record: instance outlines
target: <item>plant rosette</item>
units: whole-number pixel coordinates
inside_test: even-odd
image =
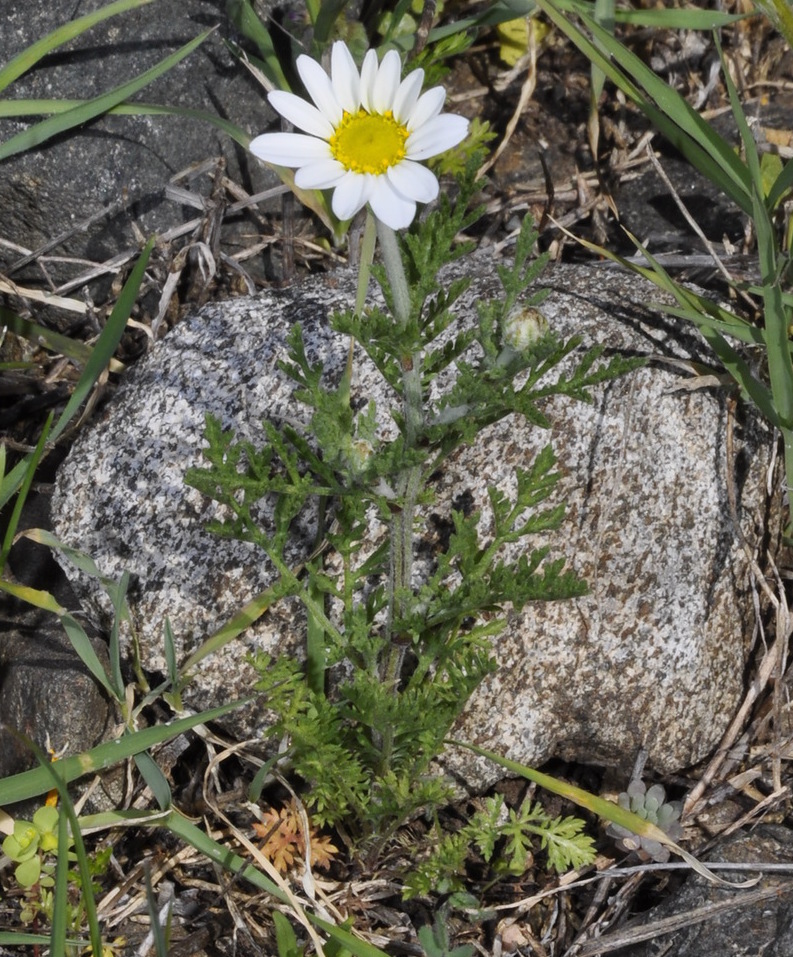
[[[57,808],[46,806],[36,810],[32,821],[18,820],[14,822],[13,831],[3,841],[2,850],[17,866],[15,870],[15,877],[20,886],[27,889],[38,883],[52,883],[52,878],[42,874],[42,855],[52,852],[58,847],[57,831],[59,814]]]
[[[349,220],[367,204],[379,221],[394,230],[408,227],[415,217],[418,203],[429,203],[438,196],[439,186],[436,175],[420,163],[457,146],[467,136],[469,124],[465,117],[441,112],[447,95],[442,87],[434,87],[421,94],[425,71],[418,67],[401,80],[401,60],[396,50],[387,51],[380,63],[376,51],[369,49],[364,58],[360,73],[346,44],[339,40],[332,46],[330,75],[316,61],[303,54],[296,59],[297,70],[313,104],[290,92],[278,90],[268,93],[268,101],[279,114],[303,132],[264,133],[251,140],[250,149],[256,157],[274,165],[296,169],[294,183],[299,189],[333,190],[331,206],[339,220]]]

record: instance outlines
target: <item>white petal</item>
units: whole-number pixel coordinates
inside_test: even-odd
[[[378,68],[378,62],[376,50],[370,48],[367,52],[362,63],[360,82],[360,94],[361,106],[369,112],[373,111],[374,86],[377,80]]]
[[[395,166],[390,167],[387,171],[387,177],[393,187],[406,198],[424,203],[430,202],[437,197],[439,190],[438,180],[430,170],[420,164],[405,160]]]
[[[424,69],[418,68],[409,74],[401,83],[395,96],[392,109],[395,119],[401,123],[406,123],[410,117],[418,99],[424,79]]]
[[[269,102],[278,113],[304,132],[327,139],[333,135],[334,129],[332,125],[324,115],[314,106],[303,99],[289,92],[276,90],[271,92],[268,96]]]
[[[344,167],[335,159],[323,159],[309,164],[297,170],[295,177],[295,184],[299,187],[305,189],[325,189],[337,186],[347,173]]]
[[[253,139],[249,146],[249,150],[260,159],[273,164],[289,167],[300,167],[313,161],[331,158],[330,147],[324,140],[298,133],[271,133],[261,135]]]
[[[418,100],[407,123],[409,131],[415,131],[419,129],[428,121],[439,114],[444,104],[446,93],[442,87],[434,87],[424,93]]]
[[[336,98],[330,78],[316,61],[305,55],[300,55],[297,59],[296,63],[299,75],[312,99],[320,111],[334,127],[342,120],[342,108]]]
[[[375,216],[392,229],[403,229],[410,225],[416,215],[416,203],[398,192],[385,177],[377,177],[376,185],[369,200],[369,204]]]
[[[468,133],[469,123],[465,118],[454,114],[445,114],[436,117],[417,132],[410,135],[405,144],[407,157],[412,160],[423,160],[439,154],[455,146],[464,140]]]
[[[332,85],[336,99],[344,110],[350,113],[356,113],[360,105],[360,80],[357,68],[350,52],[345,43],[337,40],[333,45],[331,57],[331,69]]]
[[[372,187],[372,177],[362,174],[348,172],[341,182],[335,189],[332,199],[332,210],[340,220],[349,220],[367,203]]]
[[[373,90],[372,105],[375,112],[382,113],[392,109],[395,97],[399,84],[401,73],[401,60],[398,53],[394,50],[389,50],[384,56],[379,68]]]

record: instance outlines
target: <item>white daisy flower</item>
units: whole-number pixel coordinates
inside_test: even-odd
[[[340,220],[350,220],[367,202],[376,217],[394,230],[408,227],[416,214],[416,202],[428,203],[437,197],[439,189],[437,177],[420,162],[450,149],[466,138],[469,121],[458,115],[440,113],[446,96],[442,87],[433,87],[421,95],[424,71],[417,68],[401,81],[401,62],[397,51],[388,51],[380,64],[374,49],[367,52],[359,74],[349,49],[340,41],[333,44],[330,76],[311,58],[302,54],[297,60],[297,69],[314,105],[287,91],[272,91],[267,98],[275,110],[304,133],[274,133],[259,135],[250,144],[251,153],[272,164],[296,169],[295,186],[304,189],[333,189],[332,210]]]

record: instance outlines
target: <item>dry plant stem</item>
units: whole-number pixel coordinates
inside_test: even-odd
[[[778,594],[774,595],[765,583],[763,575],[750,553],[749,557],[754,573],[775,606],[775,641],[766,652],[738,713],[733,720],[724,736],[717,752],[698,783],[686,800],[681,820],[685,820],[695,814],[698,805],[706,789],[713,780],[727,757],[730,747],[741,731],[757,699],[777,672],[783,652],[792,631],[790,614],[784,590],[778,579]],[[773,560],[768,556],[769,563],[773,567]]]
[[[576,953],[578,957],[595,957],[616,951],[629,945],[633,945],[665,935],[711,919],[719,914],[742,907],[751,906],[789,894],[793,891],[793,881],[780,885],[754,891],[749,891],[731,896],[724,900],[692,909],[680,914],[637,927],[626,928],[584,944]]]
[[[536,88],[537,74],[537,50],[536,27],[535,22],[532,18],[529,22],[528,69],[526,78],[522,86],[517,106],[507,125],[503,139],[487,162],[480,169],[477,175],[481,177],[493,167],[507,146]]]
[[[690,213],[681,198],[656,156],[651,144],[647,144],[646,153],[655,170],[664,183],[682,215],[708,251],[716,267],[731,287],[735,288],[735,281],[720,259],[713,244],[707,238],[699,225]],[[741,293],[742,298],[754,309],[754,304],[745,293]]]
[[[385,684],[396,690],[405,650],[401,635],[394,634],[394,621],[406,613],[412,578],[413,535],[416,503],[421,481],[421,467],[411,465],[398,477],[396,490],[399,503],[391,520],[391,542],[389,580],[388,651],[383,674]],[[396,324],[406,330],[411,314],[411,297],[396,236],[393,230],[377,220],[377,234],[391,290]],[[414,450],[423,429],[424,421],[420,351],[401,356],[406,451]],[[390,753],[389,742],[383,741],[383,760],[387,767]]]

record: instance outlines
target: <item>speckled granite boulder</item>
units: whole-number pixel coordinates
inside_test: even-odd
[[[548,404],[551,434],[510,418],[487,430],[475,447],[452,457],[439,479],[433,514],[447,516],[451,499],[467,492],[488,523],[486,486],[493,483],[509,491],[516,466],[525,465],[551,439],[564,475],[558,493],[568,501],[568,517],[552,543],[553,555],[565,555],[591,586],[591,595],[572,602],[532,605],[513,618],[493,646],[500,668],[477,692],[455,733],[534,765],[553,756],[630,767],[640,744],[649,750],[651,764],[665,773],[697,761],[716,745],[740,698],[753,613],[740,537],[730,515],[725,482],[726,402],[714,389],[690,389],[691,380],[663,358],[709,358],[700,340],[637,303],[656,294],[635,279],[597,268],[562,266],[549,270],[542,281],[553,290],[542,308],[556,334],[652,357],[648,366],[602,388],[591,406],[557,398]],[[255,298],[212,305],[174,330],[130,375],[96,423],[80,437],[59,475],[53,512],[55,530],[64,542],[87,551],[105,574],[135,573],[132,606],[145,668],[164,672],[162,629],[168,615],[183,657],[270,581],[270,571],[253,546],[220,540],[203,531],[216,506],[183,484],[185,470],[202,462],[204,414],[211,411],[252,441],[261,441],[263,416],[300,418],[290,382],[277,368],[289,327],[299,320],[311,355],[323,357],[329,376],[339,373],[347,344],[328,330],[327,315],[354,296],[354,277],[344,271]],[[185,699],[191,707],[202,708],[247,693],[252,675],[243,661],[246,648],[299,647],[300,612],[293,605],[263,619],[243,637],[204,663]],[[763,522],[771,437],[757,418],[745,412],[737,428],[740,531],[753,541]],[[474,279],[460,306],[466,322],[475,315],[475,300],[497,293],[492,256],[481,255],[453,267]],[[446,767],[476,787],[497,779],[499,772],[466,754],[446,756]],[[382,412],[389,401],[372,366],[359,360],[355,394],[376,399]],[[74,583],[97,616],[107,612],[96,583],[78,576]],[[231,726],[237,734],[255,733],[256,713],[248,710]],[[297,534],[294,551],[296,562],[310,545]]]

